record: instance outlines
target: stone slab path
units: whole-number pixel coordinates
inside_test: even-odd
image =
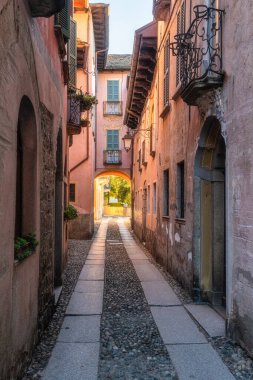
[[[48,364],[42,376],[42,380],[93,380],[120,379],[138,380],[161,379],[229,380],[235,379],[208,341],[208,337],[224,335],[224,320],[214,311],[206,305],[183,305],[161,273],[150,261],[142,249],[135,241],[124,223],[124,218],[112,219],[118,222],[119,233],[108,235],[112,222],[108,219],[104,219],[93,242],[88,256],[68,306],[62,327]]]

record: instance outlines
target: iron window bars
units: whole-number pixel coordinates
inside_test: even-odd
[[[184,89],[190,82],[196,79],[203,79],[209,76],[221,79],[223,78],[222,64],[222,17],[225,11],[204,5],[198,5],[193,8],[195,17],[186,33],[181,33],[174,36],[175,42],[170,43],[170,48],[174,56],[178,56],[182,58],[182,71],[181,84]]]

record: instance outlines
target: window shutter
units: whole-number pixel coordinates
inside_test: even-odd
[[[76,87],[76,77],[77,59],[77,55],[76,36],[76,23],[71,17],[70,19],[70,39],[68,45],[68,52],[69,72],[69,84],[74,87]]]
[[[107,130],[107,150],[119,150],[119,131],[117,130]]]
[[[65,6],[62,10],[62,11],[55,15],[55,24],[61,26],[61,28],[65,41],[67,41],[70,37],[70,0],[65,0]]]
[[[164,107],[168,105],[169,101],[169,77],[170,59],[169,40],[169,36],[164,47]]]
[[[107,100],[110,101],[119,101],[119,81],[117,80],[108,80],[107,83]]]
[[[113,134],[114,137],[113,142],[113,149],[115,150],[119,150],[119,131],[117,130],[115,130]]]
[[[177,15],[177,34],[184,33],[185,31],[185,2],[183,2],[179,11]],[[178,85],[183,75],[183,57],[177,56],[176,76],[176,85]]]

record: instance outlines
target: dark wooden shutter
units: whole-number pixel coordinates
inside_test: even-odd
[[[169,75],[170,61],[170,57],[169,40],[169,36],[164,47],[164,107],[166,107],[169,103]]]
[[[65,2],[65,6],[62,10],[62,11],[55,15],[55,24],[61,26],[61,28],[65,41],[67,41],[70,37],[70,0],[66,0]]]
[[[77,61],[77,54],[76,35],[76,23],[71,17],[70,19],[70,37],[68,45],[68,51],[69,71],[69,84],[74,87],[76,87],[76,81]]]
[[[177,34],[184,33],[185,33],[185,2],[183,2],[177,15]],[[183,73],[183,57],[177,56],[176,75],[176,85],[178,86],[182,77]]]

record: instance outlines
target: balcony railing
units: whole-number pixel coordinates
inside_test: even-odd
[[[120,150],[105,150],[104,153],[104,165],[121,165],[122,163],[122,151]]]
[[[77,90],[73,88],[70,88],[68,94],[68,98],[67,119],[67,127],[68,135],[73,135],[82,133],[81,132],[81,116],[80,99],[78,96]]]
[[[183,34],[176,34],[174,42],[170,44],[173,55],[181,58],[180,62],[182,65],[181,88],[181,95],[184,101],[190,105],[196,105],[198,100],[207,90],[221,86],[223,81],[222,56],[222,18],[224,11],[203,5],[198,5],[193,8],[195,17],[187,32]]]
[[[66,2],[70,0],[29,0],[29,4],[32,16],[33,17],[49,17],[59,12],[64,8]]]
[[[121,116],[123,113],[123,102],[121,101],[104,101],[103,107],[104,106],[103,112],[104,116],[110,115],[114,115]]]
[[[153,14],[156,21],[164,21],[166,17],[167,12],[168,13],[171,2],[171,0],[153,0]]]

